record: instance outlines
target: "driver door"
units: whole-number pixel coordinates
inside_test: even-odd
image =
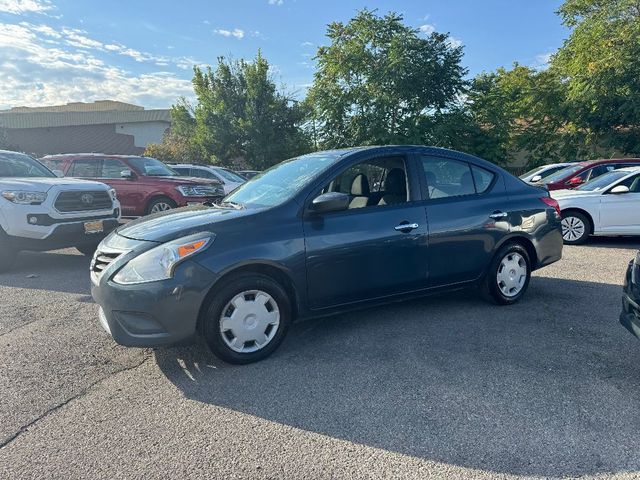
[[[322,213],[306,213],[304,220],[308,297],[311,309],[321,309],[425,288],[427,280],[427,250],[428,230],[425,210],[418,202],[412,201],[419,192],[411,190],[412,181],[407,181],[415,173],[406,156],[393,156],[366,160],[345,169],[322,189],[314,194],[312,198],[322,193],[334,191],[350,194],[351,200],[348,210]],[[403,229],[402,225],[411,225]]]

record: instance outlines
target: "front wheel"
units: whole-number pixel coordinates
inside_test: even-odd
[[[174,201],[167,197],[159,197],[152,200],[149,204],[147,208],[147,214],[152,214],[170,210],[176,208],[177,204]]]
[[[590,231],[591,222],[583,214],[576,212],[568,212],[562,214],[562,221],[561,223],[563,240],[565,244],[572,245],[578,245],[583,244],[587,241]]]
[[[282,342],[291,322],[291,307],[289,299],[282,286],[267,276],[256,274],[245,274],[232,279],[212,297],[202,320],[202,331],[205,341],[214,354],[226,362],[234,364],[246,364],[258,361],[270,355]]]
[[[521,299],[525,292],[529,284],[531,273],[531,265],[529,256],[525,248],[518,244],[514,243],[509,243],[501,248],[492,261],[484,281],[483,289],[486,297],[495,303],[502,305],[510,305],[515,303]]]

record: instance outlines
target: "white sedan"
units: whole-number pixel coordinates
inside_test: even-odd
[[[562,213],[562,231],[564,242],[568,244],[581,244],[587,241],[589,235],[607,236],[630,235],[640,235],[640,167],[631,167],[608,172],[574,190],[559,190],[551,192],[552,197],[559,202]]]

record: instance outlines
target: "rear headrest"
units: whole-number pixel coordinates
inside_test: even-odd
[[[363,174],[359,174],[354,177],[351,186],[351,195],[360,196],[368,196],[370,193],[369,183],[367,177]]]

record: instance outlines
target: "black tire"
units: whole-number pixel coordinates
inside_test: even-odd
[[[483,293],[486,299],[498,305],[512,305],[519,301],[525,293],[529,285],[531,274],[531,263],[529,255],[526,249],[518,243],[507,243],[499,249],[491,262],[489,269],[484,279],[482,287]],[[499,284],[498,276],[502,268],[501,264],[503,260],[510,256],[515,260],[515,255],[519,255],[526,265],[526,272],[524,282],[519,291],[512,295],[506,295],[502,290]]]
[[[203,310],[204,314],[200,325],[202,334],[208,346],[215,355],[226,362],[233,364],[246,364],[256,362],[265,358],[276,350],[284,338],[292,321],[291,306],[288,295],[281,285],[268,276],[252,273],[232,277],[224,286],[215,288],[220,288],[211,298]],[[232,349],[223,339],[223,335],[227,336],[227,341],[233,341],[228,337],[234,333],[230,330],[223,334],[221,327],[223,311],[232,299],[244,292],[257,290],[267,293],[276,304],[275,306],[279,312],[279,323],[276,330],[271,339],[265,346],[255,352],[239,352]],[[250,340],[247,346],[252,347]],[[247,345],[246,341],[243,345]]]
[[[568,245],[580,245],[587,242],[592,230],[592,226],[591,222],[587,216],[579,212],[573,211],[562,212],[562,231],[564,243]],[[579,237],[574,236],[581,231],[580,228],[582,228],[582,233]]]
[[[151,200],[148,205],[146,211],[147,215],[154,213],[159,213],[153,210],[158,206],[164,204],[169,206],[169,208],[165,210],[176,208],[178,204],[171,199],[167,197],[162,196],[160,197],[156,197]]]
[[[15,249],[10,245],[6,234],[2,228],[0,228],[0,272],[4,272],[10,270],[15,263],[19,250]]]
[[[99,242],[97,243],[78,245],[74,247],[81,253],[86,256],[92,257],[96,250],[98,245],[99,245]]]

